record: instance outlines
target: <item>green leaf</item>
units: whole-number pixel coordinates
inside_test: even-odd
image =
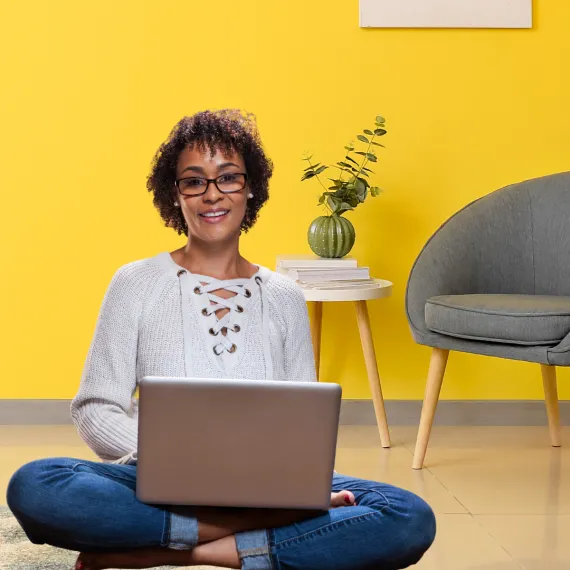
[[[342,201],[346,199],[347,193],[345,189],[339,189],[335,194],[334,198],[338,200],[338,201]]]
[[[374,134],[371,130],[367,129],[363,130],[364,133],[368,135],[372,135]]]
[[[371,159],[376,158],[376,155],[372,152],[370,152],[366,154],[366,155],[369,160],[373,160]]]
[[[318,164],[312,165],[310,166],[303,170],[306,171],[311,170],[319,166],[320,164],[321,163],[316,163]]]
[[[343,213],[354,209],[351,205],[345,202],[344,202],[339,205],[339,206],[336,212],[334,212],[338,215],[342,215]]]
[[[367,153],[365,152],[360,151],[356,151],[356,154],[364,156],[367,156]]]
[[[351,168],[351,165],[350,165],[345,162],[337,162],[337,164],[346,168]]]
[[[382,136],[386,134],[388,132],[384,129],[380,128],[379,129],[375,129],[374,134],[377,136]]]
[[[355,189],[357,194],[359,194],[363,193],[366,189],[366,182],[359,178],[355,181]]]
[[[347,156],[346,159],[350,161],[358,166],[359,166],[357,161],[356,161],[350,157]]]
[[[362,169],[360,173],[361,176],[369,177],[369,174],[363,170],[365,170],[366,169]]]
[[[379,147],[386,148],[385,145],[372,141],[372,143],[370,144],[372,144]]]
[[[372,187],[371,190],[371,195],[374,197],[378,196],[382,191],[379,187]]]
[[[357,139],[363,142],[368,143],[369,143],[369,139],[363,135],[357,135]]]
[[[320,205],[324,204],[324,202],[326,198],[326,197],[324,194],[320,196],[318,204]]]
[[[301,181],[302,181],[306,180],[315,176],[315,173],[312,171],[307,171],[309,172],[305,172],[305,173],[301,179]]]
[[[339,203],[331,196],[330,195],[327,199],[327,203],[333,214],[336,213],[339,206]]]
[[[368,194],[368,189],[366,189],[363,195],[359,195],[358,198],[361,204],[362,203],[365,201],[365,200]]]
[[[328,168],[329,167],[325,165],[321,165],[315,172],[315,175],[321,174],[322,172]]]
[[[366,167],[365,168],[364,166],[362,170],[373,173],[374,172],[370,169]]]
[[[345,146],[344,148],[348,151],[349,151],[349,152],[354,150],[354,147]]]
[[[374,155],[370,155],[369,157],[368,155],[368,160],[372,162],[377,162],[377,157]]]
[[[366,188],[370,187],[369,181],[364,178],[360,178],[360,176],[358,180],[359,180],[363,183]]]
[[[385,118],[381,116],[377,116],[376,118],[376,122],[383,123],[385,123]]]

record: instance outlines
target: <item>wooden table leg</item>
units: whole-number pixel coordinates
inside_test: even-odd
[[[382,447],[387,448],[391,446],[389,432],[384,403],[381,387],[371,329],[369,316],[366,301],[355,301],[358,324],[368,377],[372,394],[373,401],[378,428]]]
[[[312,338],[317,380],[320,378],[320,360],[321,342],[322,320],[322,310],[323,302],[317,301],[313,303],[314,307],[312,322]]]

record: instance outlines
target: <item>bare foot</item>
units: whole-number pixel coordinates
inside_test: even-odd
[[[125,569],[135,569],[150,568],[169,565],[174,566],[183,566],[191,564],[191,551],[181,551],[163,548],[142,548],[133,550],[99,553],[80,553],[75,565],[75,570],[101,570],[110,568]]]
[[[344,507],[351,506],[355,506],[356,504],[355,498],[352,492],[345,490],[343,490],[337,493],[331,493],[331,508]]]

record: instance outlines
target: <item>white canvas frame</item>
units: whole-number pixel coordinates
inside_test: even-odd
[[[375,27],[392,28],[396,27],[413,28],[532,28],[532,0],[360,0],[360,27]]]

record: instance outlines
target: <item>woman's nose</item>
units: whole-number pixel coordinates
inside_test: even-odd
[[[208,185],[206,191],[203,195],[204,201],[209,202],[216,202],[224,196],[218,189],[213,181],[208,181]]]

